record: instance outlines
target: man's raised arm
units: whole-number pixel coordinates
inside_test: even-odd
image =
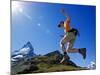
[[[61,12],[66,18],[66,21],[64,22],[70,22],[70,16],[66,13],[64,9],[62,9]]]

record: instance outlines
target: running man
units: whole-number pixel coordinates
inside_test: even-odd
[[[77,35],[79,35],[79,33],[77,29],[73,28],[70,27],[70,20],[71,20],[69,16],[64,10],[64,9],[61,10],[62,14],[66,17],[66,20],[65,21],[61,21],[59,25],[58,26],[59,28],[63,28],[65,33],[64,37],[62,38],[60,42],[60,46],[62,50],[64,55],[62,61],[61,59],[60,63],[63,63],[63,61],[71,59],[70,58],[70,56],[69,58],[68,53],[80,53],[83,57],[84,60],[86,57],[86,48],[82,48],[78,49],[77,48],[73,48],[73,45],[75,41]],[[67,44],[67,48],[65,48],[65,44]]]

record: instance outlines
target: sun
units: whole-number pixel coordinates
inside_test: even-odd
[[[20,5],[18,1],[12,1],[12,12],[15,12],[20,9]]]

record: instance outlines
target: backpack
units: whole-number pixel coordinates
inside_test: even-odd
[[[78,30],[76,28],[72,28],[67,32],[75,32],[75,36],[79,35],[78,36],[80,35]]]

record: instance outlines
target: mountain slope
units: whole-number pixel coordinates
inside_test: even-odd
[[[81,67],[80,67],[76,65],[73,61],[70,60],[64,61],[65,62],[61,64],[59,63],[62,58],[63,55],[58,51],[53,51],[55,52],[51,52],[47,54],[42,56],[37,56],[30,59],[32,60],[29,60],[20,65],[21,66],[22,66],[19,71],[15,72],[18,74],[23,74],[34,73],[38,73],[53,72],[68,71],[78,70],[81,70],[86,69]],[[17,69],[16,67],[15,71]],[[28,67],[25,67],[26,66]]]
[[[33,57],[37,55],[34,53],[34,49],[31,44],[30,42],[27,42],[22,48],[18,50],[13,52],[11,56],[11,62],[14,64],[27,59],[31,59]]]

